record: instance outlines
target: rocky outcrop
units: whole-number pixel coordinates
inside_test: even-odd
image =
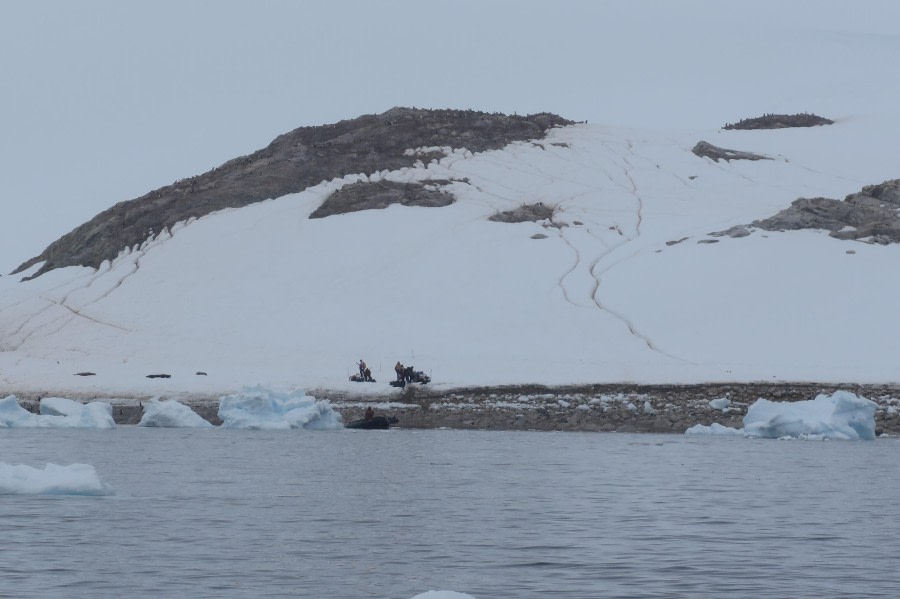
[[[704,157],[709,158],[715,161],[723,160],[727,161],[734,160],[769,160],[770,158],[762,155],[717,147],[705,141],[700,141],[692,149],[692,153],[700,157]]]
[[[864,186],[861,191],[847,196],[843,201],[829,198],[798,198],[788,208],[767,219],[756,221],[749,225],[741,225],[712,235],[737,237],[746,236],[748,228],[776,231],[811,229],[828,230],[830,236],[840,239],[857,240],[881,244],[900,243],[900,178],[876,185]]]
[[[512,116],[472,111],[395,108],[379,115],[367,115],[333,124],[313,127],[302,127],[278,137],[265,148],[251,154],[234,159],[204,174],[181,180],[136,199],[116,204],[51,244],[43,252],[19,266],[15,272],[20,272],[40,262],[46,262],[34,276],[56,268],[75,265],[97,267],[105,260],[115,258],[121,250],[137,245],[177,223],[222,209],[238,207],[300,191],[318,183],[347,175],[397,169],[413,165],[420,157],[411,156],[406,150],[425,147],[465,148],[474,153],[501,148],[512,142],[542,138],[550,127],[567,125],[573,123],[556,115],[544,113],[527,116]]]
[[[322,218],[336,214],[343,214],[362,210],[383,209],[393,204],[424,207],[440,207],[452,204],[454,200],[453,194],[444,188],[453,182],[449,180],[430,180],[425,184],[414,182],[395,182],[391,181],[361,182],[347,185],[331,194],[310,216],[310,218]]]
[[[774,129],[800,127],[809,127],[834,124],[834,121],[814,114],[803,113],[794,115],[776,114],[768,114],[758,117],[743,119],[736,123],[728,123],[722,129],[733,130]]]
[[[496,222],[512,223],[531,222],[535,222],[551,219],[554,211],[552,207],[539,202],[539,203],[521,206],[513,210],[498,213],[491,216],[488,220]]]

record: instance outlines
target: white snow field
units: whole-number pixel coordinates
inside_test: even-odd
[[[311,220],[307,218],[329,192],[366,174],[329,182],[300,193],[187,222],[95,269],[74,267],[57,270],[25,283],[12,276],[0,278],[0,374],[9,391],[48,390],[75,393],[228,393],[256,383],[278,389],[347,387],[383,391],[384,384],[362,385],[347,381],[355,360],[365,357],[377,379],[389,380],[396,360],[427,371],[439,387],[525,383],[768,381],[883,382],[895,380],[900,320],[893,317],[900,278],[888,276],[900,263],[900,247],[834,240],[820,231],[766,233],[702,244],[710,233],[774,214],[799,196],[839,197],[899,174],[893,161],[877,151],[864,156],[871,130],[848,121],[817,128],[763,131],[641,131],[583,124],[553,130],[545,140],[476,155],[457,149],[435,164],[369,175],[369,179],[416,180],[465,176],[470,183],[453,183],[458,202],[444,208],[393,207]],[[555,207],[554,226],[489,222],[491,214],[539,201]],[[718,163],[692,154],[689,149],[702,138],[724,147],[765,153],[772,161]],[[146,374],[171,373],[170,379],[146,379]]]
[[[830,126],[773,131],[643,131],[585,124],[552,130],[546,139],[475,155],[459,148],[427,166],[345,177],[296,194],[192,220],[124,253],[98,270],[77,267],[55,270],[27,283],[10,276],[0,280],[0,385],[10,390],[89,394],[120,393],[230,393],[257,383],[274,389],[323,388],[385,391],[396,360],[426,371],[440,387],[534,383],[765,381],[886,382],[895,380],[900,334],[894,299],[900,294],[900,247],[834,240],[821,231],[757,232],[746,238],[711,238],[707,234],[774,214],[798,197],[839,197],[900,174],[892,157],[872,146],[873,129],[898,131],[895,121],[845,120]],[[307,218],[331,190],[367,177],[371,180],[469,179],[451,186],[458,202],[443,208],[392,207],[311,220]],[[555,207],[554,228],[546,222],[512,224],[487,221],[494,213],[539,201]],[[702,138],[724,147],[764,153],[774,160],[723,163],[697,157],[689,149]],[[379,384],[353,384],[347,379],[360,356],[368,362]],[[147,379],[151,373],[168,373],[171,379]]]

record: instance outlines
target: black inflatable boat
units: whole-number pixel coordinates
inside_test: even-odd
[[[352,421],[346,424],[344,428],[361,429],[388,429],[391,425],[399,423],[397,417],[390,417],[378,416],[368,419],[363,419]]]

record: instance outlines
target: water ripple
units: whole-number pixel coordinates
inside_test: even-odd
[[[454,589],[484,599],[663,597],[677,598],[900,597],[893,556],[900,550],[900,525],[889,515],[900,489],[893,471],[900,455],[900,442],[807,444],[627,435],[565,435],[455,431],[396,431],[390,435],[220,431],[197,437],[177,430],[137,431],[124,427],[99,436],[85,430],[0,436],[0,452],[22,463],[60,462],[59,456],[94,466],[120,493],[115,498],[0,498],[0,597],[249,597],[408,598],[432,588]]]

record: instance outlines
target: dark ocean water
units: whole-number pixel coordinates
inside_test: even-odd
[[[900,486],[900,441],[828,442],[620,434],[439,431],[271,431],[148,429],[123,427],[113,430],[0,430],[0,463],[29,465],[89,463],[117,493],[110,497],[0,495],[0,598],[211,597],[409,598],[431,589],[456,590],[479,598],[724,597],[900,597],[900,524],[896,515]]]

